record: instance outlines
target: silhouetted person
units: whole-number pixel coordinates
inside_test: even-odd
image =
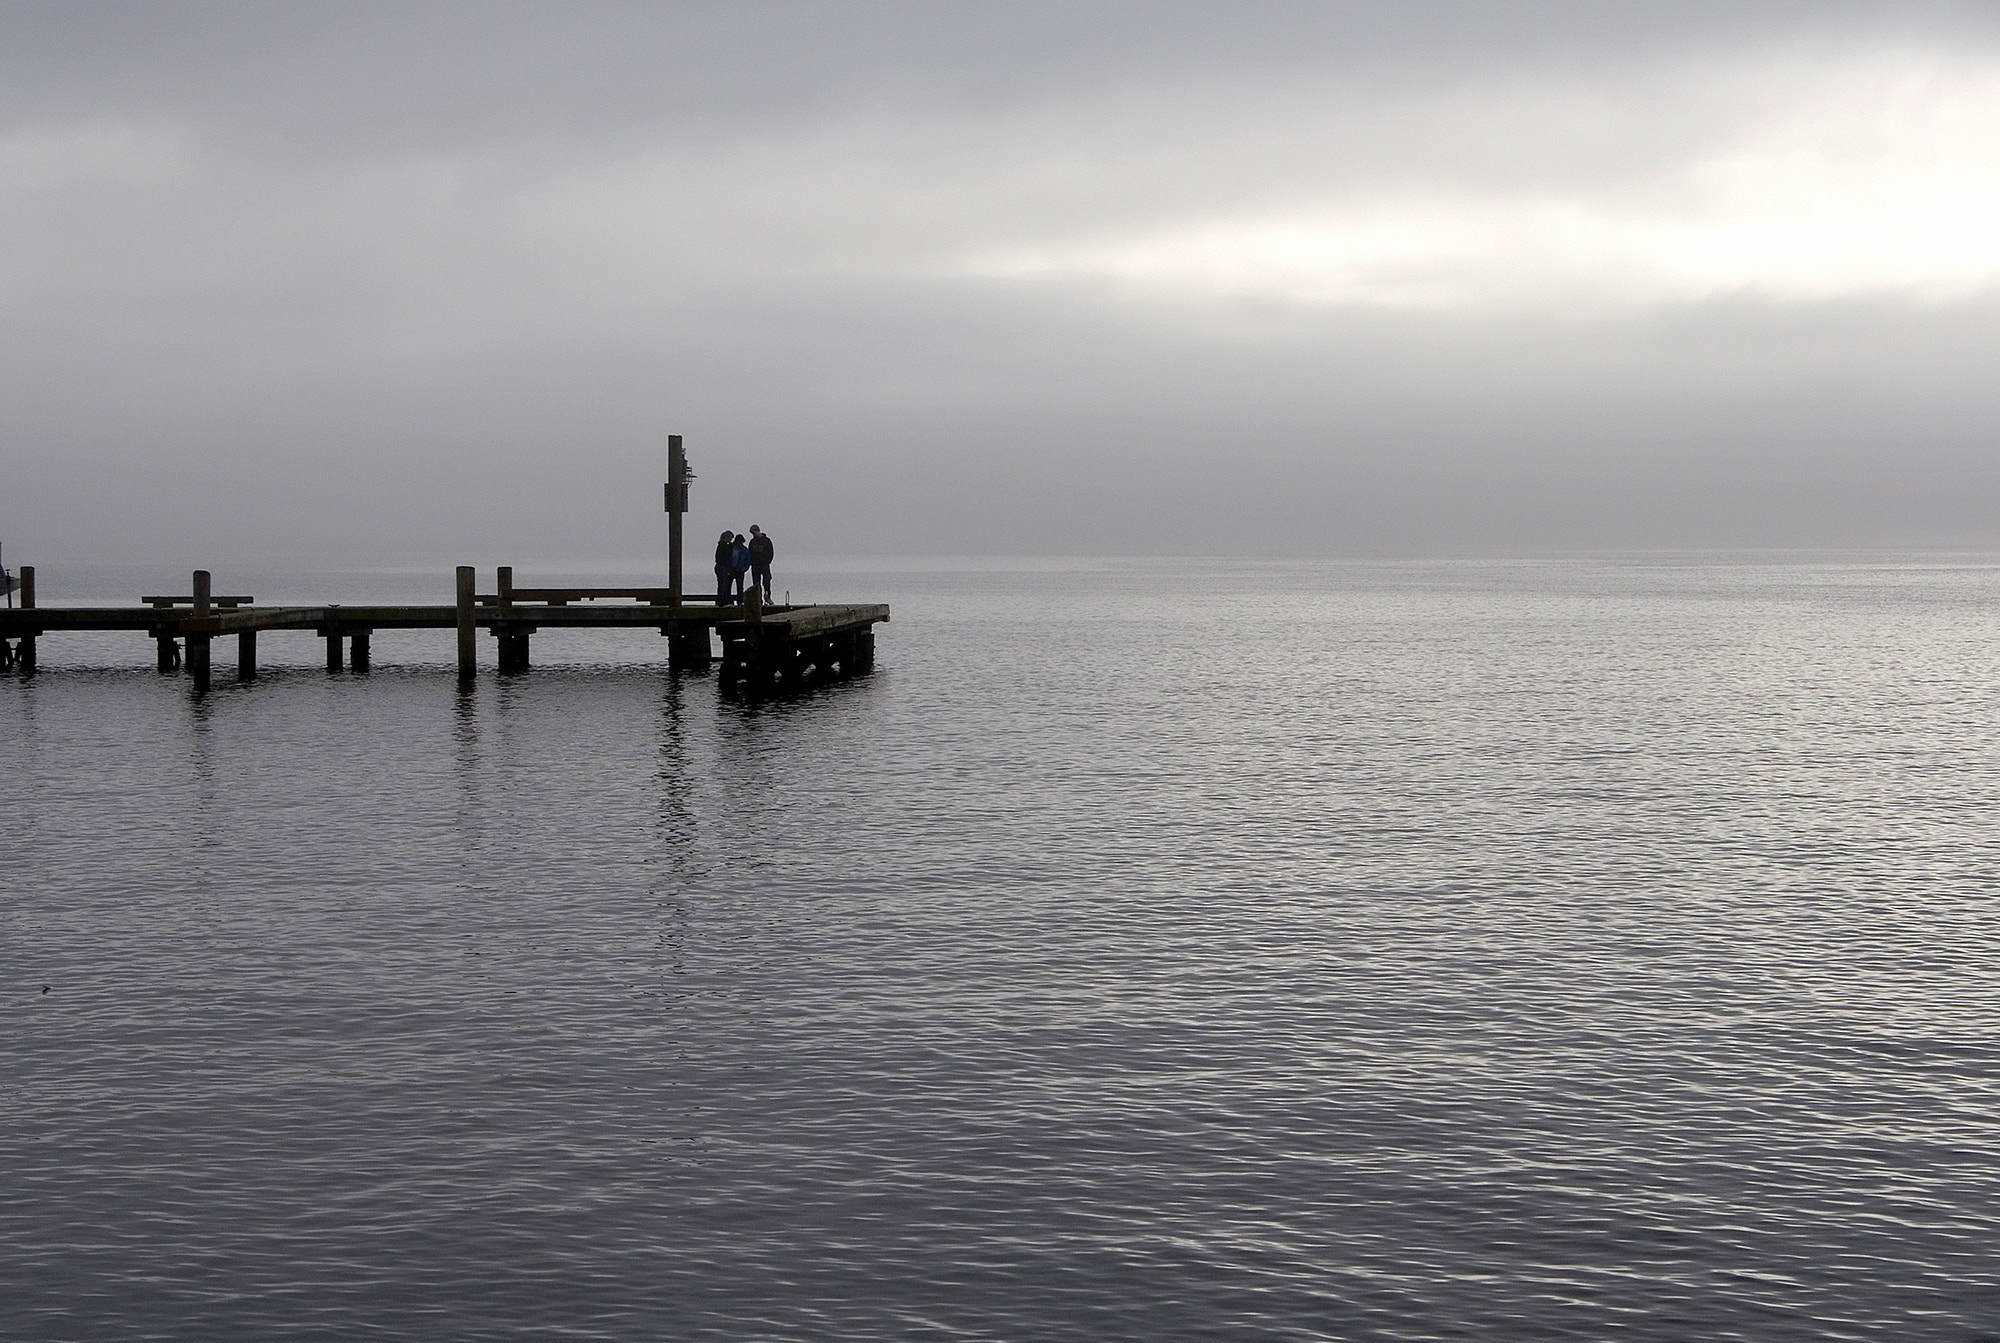
[[[748,543],[751,577],[753,586],[761,586],[764,602],[769,605],[772,600],[772,580],[771,565],[775,555],[775,548],[769,536],[761,531],[760,526],[752,525],[750,529],[751,538]]]
[[[734,573],[735,595],[740,602],[744,592],[745,579],[751,564],[750,552],[745,534],[735,534],[732,552],[732,565]]]
[[[717,602],[718,606],[728,604],[732,587],[737,578],[734,560],[735,538],[732,532],[725,530],[721,534],[714,556],[714,571],[717,582]]]

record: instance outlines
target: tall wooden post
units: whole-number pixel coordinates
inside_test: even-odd
[[[249,682],[257,677],[256,649],[256,632],[252,630],[245,630],[238,633],[237,678],[240,682]]]
[[[21,610],[34,609],[36,605],[36,570],[34,566],[23,565],[19,571],[19,588]],[[24,674],[33,674],[36,669],[36,636],[31,632],[20,637],[16,655],[17,665]]]
[[[669,476],[666,486],[666,509],[669,521],[669,581],[668,606],[676,609],[682,604],[683,586],[683,521],[689,503],[689,480],[682,436],[675,434],[668,438]]]
[[[370,640],[371,630],[364,626],[352,630],[350,643],[351,647],[350,668],[357,673],[364,673],[370,670]]]
[[[463,683],[472,681],[476,675],[475,572],[472,566],[458,566],[456,572],[456,605],[459,679]]]
[[[190,631],[186,639],[186,664],[196,693],[206,693],[210,687],[211,666],[210,659],[210,634]],[[211,615],[211,575],[209,571],[194,571],[192,578],[192,619],[204,622]]]

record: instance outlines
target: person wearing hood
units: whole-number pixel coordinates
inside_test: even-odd
[[[730,600],[732,585],[740,582],[735,564],[735,538],[732,532],[724,530],[716,547],[714,559],[714,572],[717,582],[717,606],[727,605]]]

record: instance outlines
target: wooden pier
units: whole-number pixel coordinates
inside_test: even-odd
[[[36,569],[21,566],[17,604],[0,611],[0,669],[35,674],[39,641],[48,634],[71,631],[134,631],[156,641],[156,667],[162,674],[184,670],[198,694],[210,689],[212,641],[235,635],[237,680],[257,677],[257,635],[269,631],[309,631],[324,640],[327,671],[369,671],[372,633],[379,629],[455,629],[458,677],[464,686],[476,680],[478,631],[483,628],[497,641],[497,671],[513,675],[530,669],[532,640],[544,630],[585,627],[656,628],[668,641],[668,664],[676,670],[704,670],[713,663],[712,631],[722,644],[721,678],[755,693],[865,672],[874,666],[874,625],[891,618],[887,605],[764,606],[754,580],[737,605],[683,592],[683,518],[689,507],[691,472],[680,435],[669,435],[665,505],[669,523],[668,585],[660,588],[516,588],[511,567],[497,568],[494,592],[479,594],[473,567],[458,566],[452,605],[324,605],[258,606],[253,596],[214,594],[209,571],[194,571],[188,594],[143,596],[132,607],[40,607],[36,599]]]
[[[468,683],[477,676],[478,631],[484,630],[497,641],[497,671],[507,675],[529,671],[533,640],[545,631],[568,628],[653,629],[666,638],[670,667],[703,671],[714,664],[714,638],[720,638],[722,679],[754,692],[791,688],[868,671],[874,664],[874,625],[891,617],[886,604],[763,606],[754,590],[737,605],[717,605],[712,598],[681,597],[667,588],[515,588],[511,568],[499,568],[493,592],[477,593],[473,568],[458,568],[452,605],[258,605],[250,595],[214,595],[208,571],[195,571],[187,594],[143,596],[131,607],[38,606],[35,567],[22,566],[16,608],[0,610],[0,669],[35,674],[40,640],[50,635],[78,631],[131,631],[156,643],[156,667],[161,673],[185,672],[198,693],[210,688],[213,641],[235,635],[237,680],[256,678],[258,634],[276,631],[311,633],[324,640],[327,671],[369,671],[372,633],[384,629],[456,630],[458,678]]]

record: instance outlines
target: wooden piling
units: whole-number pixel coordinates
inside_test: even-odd
[[[343,671],[343,630],[338,624],[328,623],[324,628],[326,670],[330,673],[337,673]]]
[[[237,655],[237,678],[239,682],[247,682],[255,679],[257,675],[257,653],[256,632],[252,630],[240,631],[237,637],[238,650]]]
[[[495,626],[492,631],[495,638],[497,650],[497,668],[501,673],[511,674],[529,671],[531,665],[530,650],[532,628],[524,624]]]
[[[458,648],[458,674],[461,682],[468,682],[476,678],[475,570],[470,566],[458,566],[456,572],[456,617]]]
[[[371,630],[365,626],[351,631],[350,666],[355,673],[367,673],[370,668],[370,640]]]
[[[711,637],[708,625],[695,623],[682,624],[678,622],[663,628],[662,633],[668,637],[669,668],[676,670],[707,670],[713,661]]]
[[[193,689],[197,694],[206,693],[211,687],[211,638],[209,634],[189,632],[186,637],[187,649],[186,658],[187,668],[193,683]],[[209,571],[194,571],[191,584],[193,618],[204,619],[211,614],[212,579]]]
[[[528,670],[528,635],[521,626],[502,624],[493,628],[497,649],[497,670],[505,675]],[[500,565],[496,571],[497,605],[503,610],[512,609],[514,602],[513,567]]]
[[[16,665],[23,674],[33,674],[36,669],[37,648],[35,635],[29,632],[19,639],[15,655]],[[36,605],[36,567],[24,565],[20,570],[18,578],[21,610],[34,609]]]

